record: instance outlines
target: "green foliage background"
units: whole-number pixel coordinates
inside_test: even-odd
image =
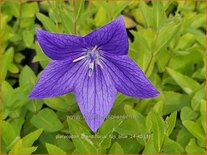
[[[136,154],[162,153],[173,154],[179,153],[206,154],[206,2],[198,1],[194,2],[182,1],[149,2],[139,1],[101,2],[95,1],[91,2],[75,1],[68,2],[58,1],[26,2],[25,0],[21,2],[1,2],[1,8],[2,16],[1,20],[2,76],[2,89],[3,105],[1,109],[2,141],[2,153],[22,154],[39,153],[58,153],[64,154],[76,153],[93,154],[97,153]],[[117,99],[109,115],[116,116],[131,116],[126,119],[107,119],[96,134],[92,133],[83,119],[73,119],[72,116],[81,116],[73,93],[63,96],[49,99],[37,100],[29,100],[28,95],[38,78],[30,67],[22,63],[26,58],[24,51],[28,54],[33,49],[36,53],[33,62],[39,62],[43,69],[50,60],[45,56],[35,38],[35,28],[43,28],[51,32],[84,35],[114,19],[121,14],[125,15],[126,26],[133,37],[130,41],[129,55],[136,61],[156,87],[161,91],[161,95],[155,98],[141,100],[118,94]],[[78,135],[82,138],[73,138]]]

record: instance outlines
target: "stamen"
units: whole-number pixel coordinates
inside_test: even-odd
[[[97,50],[97,44],[92,50],[91,52],[95,52],[96,48]]]
[[[87,55],[83,55],[83,56],[77,58],[72,61],[73,62],[77,62],[87,57],[85,56]]]
[[[102,68],[100,69],[103,69],[103,65],[98,61],[95,62]]]

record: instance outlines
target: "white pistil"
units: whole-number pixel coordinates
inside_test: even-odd
[[[94,62],[90,62],[89,65],[89,69],[90,67],[93,71],[94,67]]]
[[[89,68],[88,75],[91,76],[92,76],[94,69],[94,62],[89,62]]]
[[[87,50],[85,54],[85,55],[79,57],[73,60],[72,62],[77,62],[81,60],[86,59],[88,62],[88,76],[92,76],[94,71],[95,64],[99,65],[101,68],[102,70],[103,68],[103,66],[100,62],[99,48],[98,50],[96,45],[94,48],[90,49]]]

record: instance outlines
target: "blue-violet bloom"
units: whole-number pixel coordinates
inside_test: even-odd
[[[52,59],[52,60],[43,71],[40,78],[30,94],[30,98],[46,98],[63,95],[73,91],[81,112],[86,121],[86,122],[93,132],[96,132],[110,111],[116,98],[117,92],[120,92],[126,95],[138,98],[150,98],[159,95],[159,92],[151,83],[137,64],[127,55],[129,46],[128,43],[128,38],[123,18],[122,15],[110,23],[84,36],[78,36],[72,35],[51,33],[43,30],[37,29],[37,39],[42,49],[46,55]]]

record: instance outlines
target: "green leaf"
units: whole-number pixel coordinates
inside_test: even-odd
[[[68,25],[68,23],[72,23],[73,21],[73,20],[69,13],[68,14],[68,10],[60,10],[60,15],[61,21],[63,28],[64,32],[70,34],[72,33],[73,28],[71,28],[75,25],[70,24],[72,25]]]
[[[188,95],[177,93],[170,91],[166,91],[162,93],[164,94],[163,102],[165,103],[164,106],[163,114],[167,114],[172,113],[172,112],[181,110],[183,107],[188,105],[190,101],[190,97]]]
[[[115,131],[119,133],[120,134],[125,135],[140,134],[144,134],[146,131],[145,120],[144,116],[143,116],[138,112],[134,110],[131,106],[127,105],[125,105],[124,109],[126,114],[126,118],[128,119],[124,119],[122,123],[117,127]]]
[[[148,27],[150,27],[152,24],[153,26],[152,21],[153,21],[152,18],[152,8],[148,7],[145,2],[141,2],[139,6],[140,9],[145,21],[145,25]]]
[[[24,29],[27,28],[25,29],[29,28],[33,28],[34,26],[34,24],[36,29],[37,26],[35,24],[35,17],[34,15],[33,17],[21,18],[20,27]],[[34,33],[34,28],[33,30],[33,35]]]
[[[180,144],[175,141],[168,138],[165,140],[165,142],[162,149],[162,153],[167,154],[179,154],[184,153],[184,150]]]
[[[34,113],[36,113],[42,108],[43,104],[42,100],[29,100],[31,101],[26,104],[26,108],[30,111]]]
[[[125,15],[123,15],[124,21],[126,28],[132,28],[136,26],[137,24],[133,19]]]
[[[163,110],[164,104],[162,100],[160,101],[159,101],[156,103],[155,104],[153,108],[153,110],[159,114],[161,117],[163,113]]]
[[[184,149],[186,147],[191,138],[192,138],[194,137],[190,134],[186,128],[181,128],[178,132],[178,133],[176,137],[176,142],[178,142]]]
[[[196,92],[192,98],[191,103],[191,107],[192,105],[193,110],[197,110],[198,111],[200,106],[200,102],[201,100],[206,98],[206,85],[202,86],[204,87],[200,87],[202,88],[200,89]]]
[[[96,147],[93,142],[89,137],[91,135],[87,128],[86,128],[81,124],[77,121],[72,119],[68,119],[69,131],[71,135],[79,137],[77,138],[73,138],[72,140],[76,149],[75,148],[75,153],[82,154],[96,154],[97,152]]]
[[[196,144],[196,140],[195,139],[191,139],[187,146],[186,145],[186,149],[185,147],[187,153],[190,154],[206,154],[206,150],[200,147]]]
[[[75,16],[76,20],[78,20],[81,14],[84,9],[84,1],[79,1],[81,2],[77,2],[78,6],[78,7],[77,11],[78,9],[77,13],[76,18]]]
[[[183,107],[181,111],[181,116],[180,116],[182,121],[189,120],[193,120],[197,118],[198,114],[199,113],[197,113],[190,108],[188,107]]]
[[[195,36],[193,34],[187,33],[183,35],[179,38],[179,41],[176,46],[177,49],[186,49],[192,45],[193,43],[194,41],[195,43]]]
[[[22,143],[23,143],[21,139],[11,148],[11,149],[9,153],[10,154],[30,154],[34,152],[35,150],[36,152],[37,147],[24,147]]]
[[[58,132],[51,133],[47,132],[43,132],[40,137],[39,140],[42,145],[44,145],[44,148],[46,143],[55,144],[55,141],[58,139],[60,139],[59,136],[60,135],[56,133]],[[47,153],[46,147],[45,150]],[[61,138],[61,140],[62,139],[64,138]]]
[[[157,152],[160,152],[161,148],[164,138],[164,127],[162,118],[155,112],[153,111],[151,111],[151,115],[153,130],[153,143],[155,148]]]
[[[140,130],[139,129],[140,133],[143,133],[144,132],[146,127],[145,124],[145,118],[142,114],[135,110],[130,106],[129,105],[125,105],[124,109],[126,114],[127,114],[127,116],[135,120],[136,124],[139,126]]]
[[[33,31],[25,30],[23,32],[23,40],[26,46],[27,47],[31,47],[33,43],[34,39],[34,36]]]
[[[152,46],[154,42],[154,40],[156,33],[150,28],[147,29],[141,29],[140,31],[132,33],[135,37],[135,41],[131,44],[130,48],[132,52],[129,53],[132,58],[135,59],[138,64],[145,73],[148,68],[147,74],[147,76],[148,78],[151,74],[153,70],[155,61],[154,56],[152,56],[152,54],[153,50],[154,50]],[[149,67],[149,62],[151,62],[151,64]],[[143,52],[138,52],[141,51]]]
[[[19,72],[19,68],[14,64],[12,62],[9,66],[9,68],[8,68],[10,72],[15,74]]]
[[[14,50],[13,48],[10,48],[3,54],[2,59],[2,72],[1,70],[2,80],[4,80],[6,78],[7,72],[9,68],[9,67],[13,60]]]
[[[142,154],[158,154],[159,153],[155,148],[153,138],[150,138],[145,145],[144,152],[143,150]]]
[[[116,18],[117,16],[121,14],[121,13],[126,7],[130,5],[130,1],[118,1],[114,2],[115,4],[111,3],[113,2],[107,4],[110,5],[112,9],[111,9],[113,12],[113,18]],[[115,9],[112,8],[116,7],[115,8]],[[107,11],[107,8],[106,9]]]
[[[38,12],[39,11],[37,2],[33,2],[31,3],[23,3],[21,7],[22,10],[20,10],[24,13],[21,14],[21,17],[34,17],[36,12]]]
[[[202,126],[205,131],[206,134],[206,102],[207,101],[203,100],[201,102],[200,108],[201,122]]]
[[[20,63],[21,63],[21,62],[25,57],[23,54],[19,53],[15,53],[14,60],[15,58],[15,62]]]
[[[49,155],[50,154],[66,154],[66,152],[65,152],[60,148],[54,145],[47,143],[46,142],[46,147]]]
[[[75,148],[73,142],[71,140],[62,138],[56,138],[55,141],[56,146],[57,146],[63,150],[68,154],[72,154]]]
[[[16,143],[11,149],[9,153],[10,154],[30,154],[36,150],[38,148],[36,147],[30,147],[33,145],[34,141],[36,141],[42,132],[42,129],[40,129],[36,130],[36,131],[29,134],[24,137],[16,142]]]
[[[163,3],[160,1],[152,1],[153,6],[152,9],[154,17],[153,20],[154,18],[153,22],[153,26],[155,26],[155,29],[158,30],[159,30],[162,25],[165,21],[166,19],[166,15],[163,7]]]
[[[21,135],[21,133],[22,127],[25,121],[24,116],[20,117],[19,118],[12,121],[11,124],[15,130],[16,136],[16,137]]]
[[[9,98],[9,99],[6,104],[9,108],[14,110],[14,109],[22,107],[24,105],[29,101],[27,89],[26,91],[25,87],[19,87],[15,89],[13,89],[15,90],[11,92],[11,96],[13,97]]]
[[[38,20],[40,20],[43,25],[46,29],[47,30],[52,32],[56,32],[57,30],[56,26],[52,20],[48,17],[41,13],[36,13],[36,18],[37,16]]]
[[[142,149],[143,151],[144,146],[142,145],[138,142],[137,141],[136,139],[130,138],[119,138],[121,139],[117,139],[116,142],[118,142],[122,148],[125,154],[135,154],[141,151]],[[126,145],[126,144],[130,144],[131,145]]]
[[[175,126],[177,116],[177,112],[173,112],[169,117],[167,117],[165,121],[166,125],[166,135],[169,136],[172,132]]]
[[[45,99],[43,100],[45,104],[54,109],[59,111],[66,112],[67,112],[70,107],[70,103],[65,101],[64,99],[60,97],[55,97],[57,98],[51,98]]]
[[[113,143],[110,149],[109,154],[124,154],[124,152],[122,148],[119,143],[115,142],[116,143]]]
[[[155,54],[156,54],[168,46],[170,42],[176,35],[179,31],[181,23],[180,23],[179,19],[176,19],[166,25],[162,27],[162,28],[158,33],[156,46],[155,50]]]
[[[30,67],[26,66],[22,69],[22,70],[19,77],[19,82],[20,86],[25,86],[29,85],[33,86],[34,85],[36,81],[36,77],[34,73],[31,69]]]
[[[43,68],[45,68],[48,63],[49,63],[50,59],[50,58],[45,55],[40,46],[38,42],[36,40],[35,45],[36,55],[33,60],[33,62],[40,62],[40,63]]]
[[[14,15],[12,16],[19,17],[20,11],[20,4],[22,3],[16,2],[12,2],[14,3],[6,2],[6,0],[3,4],[2,11],[3,12],[7,14]]]
[[[196,82],[196,81],[191,78],[180,73],[169,68],[167,68],[167,70],[170,75],[183,90],[188,94],[192,94],[192,93],[200,88],[200,84]]]
[[[95,19],[95,23],[97,27],[101,26],[105,24],[107,19],[107,13],[105,8],[104,10],[104,8],[100,6],[98,9],[97,13],[96,13],[95,17],[94,21]]]
[[[114,103],[113,108],[112,110],[117,108],[119,105],[123,103],[123,102],[127,97],[124,95],[120,93],[118,93],[116,99]]]
[[[46,108],[44,109],[43,109],[35,115],[32,117],[31,122],[35,127],[39,128],[43,128],[45,131],[50,132],[54,132],[58,131],[63,128],[63,126],[59,119],[58,118],[55,112],[50,109]]]
[[[13,127],[9,122],[3,121],[2,122],[2,140],[3,144],[7,145],[2,147],[4,147],[8,149],[9,148],[13,145],[15,141],[16,135],[15,129]]]
[[[100,127],[98,131],[97,135],[101,137],[99,140],[99,145],[101,145],[103,149],[108,149],[111,145],[111,139],[109,138],[104,138],[104,136],[108,136],[113,135],[113,132],[116,131],[117,133],[119,128],[123,122],[123,120],[119,119],[108,119],[106,120],[105,120],[103,124]]]
[[[7,81],[3,81],[2,84],[2,97],[3,107],[7,107],[10,103],[12,96],[14,92],[14,91],[12,87]]]
[[[36,140],[38,139],[41,134],[43,130],[44,129],[39,129],[29,134],[22,138],[22,145],[25,147],[31,147]]]
[[[196,35],[196,38],[199,43],[205,48],[206,48],[206,35],[204,34],[200,34],[202,35]]]
[[[206,140],[204,131],[202,129],[200,125],[200,124],[197,123],[192,121],[186,120],[187,121],[183,121],[183,124],[189,132],[199,140],[204,143],[205,143]]]
[[[20,146],[16,145],[16,148],[12,148],[10,152],[8,153],[11,154],[30,154],[34,152],[35,150],[36,152],[37,147],[33,147],[21,148]]]

